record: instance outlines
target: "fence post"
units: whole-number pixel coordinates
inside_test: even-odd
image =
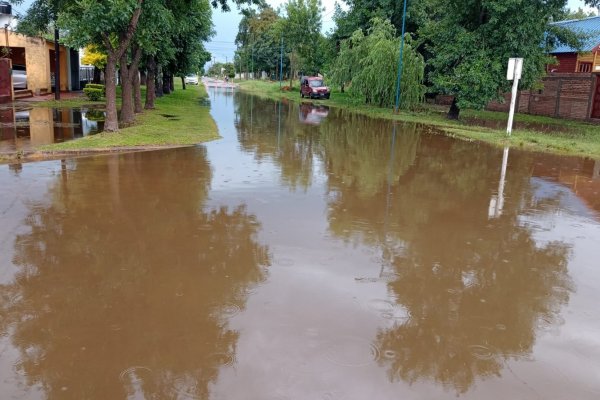
[[[555,117],[559,117],[560,115],[560,99],[562,87],[562,78],[558,78],[558,83],[556,91],[556,98],[555,113]]]

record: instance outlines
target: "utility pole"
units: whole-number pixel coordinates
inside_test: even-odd
[[[54,37],[55,59],[55,100],[60,100],[60,55],[59,34],[59,30],[56,25],[56,21],[55,19]]]
[[[404,0],[403,8],[403,12],[401,40],[399,59],[398,66],[398,71],[396,88],[396,92],[395,107],[394,112],[398,113],[399,106],[400,100],[400,87],[402,75],[403,65],[403,53],[404,43],[406,15],[407,4],[407,0]]]

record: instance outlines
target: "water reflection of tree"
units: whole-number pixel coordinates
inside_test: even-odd
[[[392,135],[391,134],[391,122],[376,120],[331,108],[328,114],[317,127],[300,123],[298,105],[290,102],[278,103],[268,100],[242,94],[237,97],[236,105],[238,137],[242,149],[253,154],[257,160],[272,159],[281,169],[281,176],[283,183],[293,188],[299,187],[305,189],[311,185],[316,158],[331,165],[327,168],[342,172],[339,176],[330,177],[362,191],[373,192],[385,185],[389,177]],[[414,159],[419,138],[414,125],[404,125],[399,128],[394,148],[396,155],[391,169],[396,177],[408,168]]]
[[[392,325],[379,332],[376,342],[383,355],[379,363],[387,368],[391,380],[401,379],[412,383],[420,379],[431,379],[462,392],[468,390],[476,378],[499,374],[504,358],[524,357],[531,353],[539,325],[555,323],[560,308],[568,299],[570,286],[567,268],[568,247],[561,243],[536,244],[529,230],[518,223],[519,205],[532,197],[527,166],[531,161],[525,154],[512,159],[506,191],[512,198],[500,219],[488,220],[489,197],[497,184],[500,160],[496,150],[444,138],[424,136],[417,151],[414,166],[396,173],[389,188],[381,184],[382,178],[374,174],[359,174],[358,168],[345,167],[340,163],[328,163],[329,184],[332,194],[330,204],[330,230],[339,237],[358,240],[380,249],[391,297],[395,300],[385,312],[394,318]],[[386,157],[382,150],[379,158]]]
[[[287,101],[280,103],[241,94],[237,96],[236,111],[238,118],[237,128],[240,145],[243,150],[253,154],[258,161],[270,159],[281,168],[281,177],[283,184],[294,190],[298,188],[305,190],[311,185],[314,165],[314,148],[318,135],[314,127],[298,124],[298,105]]]
[[[259,245],[255,238],[259,224],[243,207],[203,210],[210,183],[210,169],[203,147],[178,151],[135,154],[112,158],[98,158],[72,162],[51,188],[51,204],[33,204],[26,224],[29,231],[16,237],[14,263],[22,269],[14,282],[0,288],[4,301],[1,309],[1,331],[11,336],[13,345],[20,351],[19,371],[26,376],[28,385],[40,385],[49,399],[82,398],[123,399],[137,392],[145,398],[207,397],[209,383],[216,378],[219,368],[234,359],[238,332],[229,328],[227,318],[244,307],[249,289],[264,279],[265,267],[270,263],[267,247]]]

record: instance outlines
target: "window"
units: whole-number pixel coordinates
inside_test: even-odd
[[[590,62],[580,62],[578,68],[578,72],[584,73],[593,71],[592,70],[592,63]]]
[[[323,86],[323,81],[321,80],[312,80],[310,81],[309,82],[309,86],[314,88],[315,87],[319,87]]]

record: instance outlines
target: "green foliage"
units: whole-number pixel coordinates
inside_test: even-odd
[[[92,101],[100,101],[102,98],[104,94],[104,90],[96,88],[88,87],[89,85],[83,89],[83,90],[88,99]]]
[[[87,83],[85,87],[87,88],[96,89],[102,90],[104,93],[105,89],[105,85],[99,84]]]
[[[82,64],[91,65],[99,69],[103,69],[106,65],[106,61],[107,57],[105,52],[101,50],[99,46],[91,44],[84,48],[84,54],[82,58]]]
[[[366,37],[361,30],[356,30],[349,39],[342,41],[338,58],[333,64],[331,71],[332,83],[341,86],[345,86],[351,83],[350,93],[355,96],[363,98],[366,103],[372,103],[382,106],[390,106],[394,104],[395,98],[395,84],[397,77],[400,39],[395,37],[395,29],[389,21],[376,18],[372,20],[372,27]],[[424,77],[424,59],[416,50],[408,33],[405,38],[403,58],[403,69],[401,89],[401,109],[411,109],[418,105],[423,99],[425,89],[422,84]]]
[[[524,66],[521,87],[530,89],[545,73],[545,66],[553,61],[545,51],[560,43],[567,43],[576,47],[581,44],[581,36],[560,27],[549,25],[564,8],[567,0],[540,0],[522,1],[506,0],[489,2],[485,1],[461,0],[450,2],[442,0],[430,0],[428,6],[429,21],[419,30],[420,37],[431,57],[427,60],[431,71],[428,78],[433,85],[433,91],[455,95],[459,109],[470,108],[481,109],[491,100],[499,98],[501,94],[510,90],[511,83],[505,79],[507,59],[511,57],[524,57]]]
[[[233,77],[235,74],[234,63],[223,63],[217,62],[213,63],[207,71],[208,76],[224,76]]]
[[[288,0],[284,7],[286,12],[287,18],[283,21],[284,39],[294,69],[312,75],[320,71],[322,66],[323,59],[320,53],[318,45],[322,23],[322,8],[320,0]]]
[[[266,71],[272,73],[279,69],[280,57],[280,44],[282,29],[282,18],[269,6],[262,8],[258,12],[251,10],[244,12],[236,38],[236,44],[240,46],[236,52],[235,57],[236,68],[239,70],[248,71],[253,69],[256,71]]]

